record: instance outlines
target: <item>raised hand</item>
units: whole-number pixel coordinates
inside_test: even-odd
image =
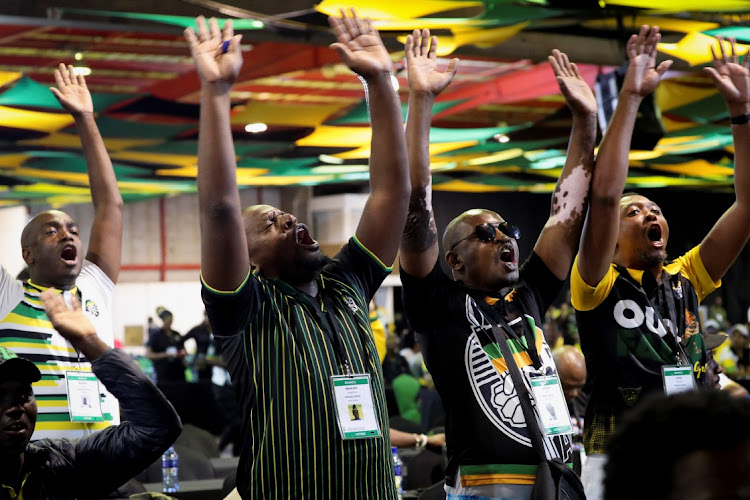
[[[729,106],[736,105],[744,106],[750,104],[750,54],[746,55],[744,63],[740,64],[737,52],[735,39],[730,37],[731,53],[728,57],[723,46],[723,37],[717,36],[720,52],[719,56],[711,45],[711,50],[714,68],[705,68],[706,72],[712,77],[719,91]]]
[[[340,18],[329,16],[329,23],[333,29],[338,41],[329,46],[336,51],[343,62],[353,71],[366,79],[391,72],[393,66],[392,61],[377,31],[372,25],[370,20],[359,18],[354,9],[350,9],[350,16],[342,9]]]
[[[649,27],[644,24],[637,35],[632,35],[627,44],[627,51],[630,62],[621,91],[644,97],[654,90],[664,74],[672,64],[671,60],[664,61],[656,68],[657,45],[661,38],[658,26]]]
[[[413,34],[406,36],[405,49],[407,63],[409,88],[411,92],[429,93],[437,97],[451,82],[456,72],[459,59],[453,58],[444,72],[438,71],[436,61],[436,52],[438,44],[438,37],[430,37],[430,32],[427,28],[422,31],[415,29]]]
[[[234,35],[232,20],[227,20],[222,33],[215,18],[211,18],[207,24],[204,16],[200,16],[196,19],[197,33],[191,28],[185,29],[184,34],[187,41],[201,80],[207,83],[225,83],[231,85],[236,79],[242,66],[243,60],[240,45],[242,35]]]
[[[74,115],[94,112],[93,103],[90,93],[88,89],[83,75],[76,75],[73,66],[66,67],[62,62],[54,73],[57,88],[51,87],[51,91],[63,107],[70,113]]]
[[[96,331],[93,325],[89,319],[83,312],[81,308],[81,304],[75,296],[71,296],[72,302],[70,307],[66,302],[62,294],[51,288],[42,293],[40,297],[46,312],[53,326],[63,337],[72,342],[81,341],[93,336],[96,337]]]
[[[591,115],[596,114],[597,108],[597,104],[596,99],[591,89],[581,76],[575,63],[571,63],[566,54],[554,49],[551,55],[547,57],[551,65],[562,93],[565,98],[567,103],[574,115]]]

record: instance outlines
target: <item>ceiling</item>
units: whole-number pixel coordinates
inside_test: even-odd
[[[313,185],[320,190],[360,189],[366,184],[370,137],[363,89],[358,79],[342,66],[327,45],[334,40],[327,30],[326,15],[345,5],[330,0],[314,5],[304,0],[262,1],[240,6],[206,0],[168,1],[156,4],[142,0],[113,0],[103,12],[99,1],[5,0],[0,23],[0,205],[88,203],[86,171],[74,125],[48,90],[59,62],[89,67],[88,85],[93,93],[98,122],[126,201],[195,191],[199,83],[181,33],[196,14],[236,17],[235,29],[243,33],[244,67],[233,92],[232,120],[238,160],[238,181],[241,186]],[[347,3],[376,20],[392,53],[405,114],[407,93],[401,39],[412,28],[428,27],[441,37],[441,65],[456,55],[461,61],[457,77],[437,101],[430,140],[435,190],[475,192],[508,191],[551,192],[563,162],[571,119],[545,56],[558,47],[577,62],[588,84],[617,78],[625,40],[639,24],[660,24],[664,33],[659,58],[673,57],[675,64],[655,94],[651,112],[644,109],[634,139],[628,188],[669,186],[682,189],[731,190],[733,177],[732,137],[724,104],[700,68],[710,62],[708,48],[716,34],[734,35],[740,43],[750,43],[750,1],[716,0],[710,3],[696,0],[664,1],[620,0],[596,1],[421,0],[415,3],[392,0],[353,0]],[[266,124],[263,132],[246,132],[246,124]]]

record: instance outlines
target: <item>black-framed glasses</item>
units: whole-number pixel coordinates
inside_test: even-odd
[[[452,251],[458,244],[464,241],[475,234],[480,242],[489,242],[494,240],[497,229],[506,236],[516,240],[520,239],[521,235],[520,229],[516,226],[505,222],[498,222],[496,223],[485,223],[475,226],[474,231],[465,237],[453,244],[450,250]]]

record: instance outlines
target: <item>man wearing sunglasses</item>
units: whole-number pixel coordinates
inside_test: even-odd
[[[590,88],[564,54],[554,50],[550,62],[574,119],[566,162],[552,198],[551,214],[528,260],[519,267],[519,229],[492,210],[472,209],[456,217],[446,228],[443,239],[445,257],[455,280],[450,279],[440,270],[437,229],[432,211],[429,142],[432,105],[436,95],[446,88],[455,72],[455,59],[444,73],[436,70],[436,40],[425,30],[408,36],[406,46],[410,95],[406,133],[412,186],[409,214],[401,246],[400,261],[406,317],[417,334],[425,362],[446,409],[446,438],[449,462],[446,472],[446,490],[450,498],[530,498],[540,454],[534,449],[515,387],[501,350],[507,345],[525,378],[556,374],[553,358],[540,329],[545,311],[559,291],[575,255],[586,210],[586,200],[593,167],[593,153],[596,137],[596,101]],[[572,463],[570,436],[563,433],[544,438],[546,455]],[[492,327],[504,319],[503,338],[495,337]]]
[[[665,62],[655,69],[656,47],[659,40],[658,29],[644,26],[637,40],[628,44],[630,63],[616,110],[600,148],[597,163],[606,165],[618,174],[597,190],[597,172],[593,179],[591,207],[588,221],[591,231],[584,235],[571,275],[571,300],[575,308],[581,341],[593,387],[585,418],[584,445],[588,459],[581,472],[588,499],[602,498],[602,481],[608,441],[626,415],[650,393],[688,390],[704,383],[707,356],[698,313],[699,302],[720,285],[720,281],[746,243],[750,234],[750,77],[747,63],[739,65],[734,41],[731,55],[714,53],[714,68],[708,69],[728,107],[735,147],[735,202],[716,223],[700,244],[671,262],[667,262],[668,224],[658,205],[644,196],[633,193],[622,195],[627,175],[631,139],[638,107],[643,97],[654,90],[670,61]],[[641,66],[640,59],[648,69],[638,83],[633,70]]]

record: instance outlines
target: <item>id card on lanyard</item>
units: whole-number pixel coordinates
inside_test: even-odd
[[[71,422],[100,422],[104,420],[101,408],[100,398],[99,383],[97,378],[92,372],[84,371],[66,371],[65,374]]]
[[[531,387],[536,403],[536,408],[542,424],[542,430],[545,436],[553,436],[573,433],[573,428],[568,409],[559,380],[557,375],[549,376],[537,376],[530,379]]]
[[[381,432],[374,405],[369,374],[354,374],[350,375],[333,375],[331,379],[339,429],[343,440],[381,437]]]

